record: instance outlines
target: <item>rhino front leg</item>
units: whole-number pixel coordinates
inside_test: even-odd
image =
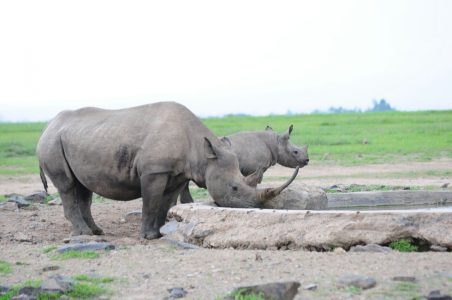
[[[183,203],[193,203],[194,201],[190,193],[189,188],[189,181],[187,181],[187,182],[183,188],[180,194],[180,202]]]
[[[168,174],[151,174],[141,176],[141,186],[143,203],[142,214],[142,221],[141,236],[146,239],[153,239],[158,238],[161,236],[159,231],[162,215],[167,213],[168,205],[165,201],[164,193],[168,180]]]

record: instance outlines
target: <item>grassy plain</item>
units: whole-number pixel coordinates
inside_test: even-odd
[[[263,130],[269,124],[275,131],[283,132],[293,123],[294,129],[291,139],[296,144],[308,144],[311,162],[319,164],[332,163],[342,165],[363,165],[377,163],[421,161],[427,161],[444,157],[452,158],[452,110],[445,111],[361,113],[335,114],[323,114],[255,117],[239,116],[232,116],[221,118],[209,118],[201,120],[216,134],[222,136],[241,131]],[[38,172],[38,164],[35,155],[36,144],[46,123],[0,123],[0,174],[25,174]]]

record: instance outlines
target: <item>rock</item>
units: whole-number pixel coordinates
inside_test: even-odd
[[[0,210],[9,211],[18,211],[18,207],[17,203],[13,202],[5,202],[1,204],[0,205]]]
[[[25,200],[30,202],[37,203],[44,203],[45,200],[47,196],[47,193],[44,191],[36,191],[24,197]]]
[[[112,250],[116,248],[113,244],[105,242],[90,242],[88,243],[78,243],[65,245],[58,248],[57,251],[60,253],[73,250],[78,251],[83,251],[104,250]]]
[[[410,282],[416,282],[416,278],[412,276],[396,276],[391,279],[395,281]]]
[[[431,245],[430,248],[431,251],[440,252],[447,252],[448,250],[447,248],[442,246],[436,245]]]
[[[441,292],[439,290],[435,290],[428,293],[430,294],[426,296],[427,300],[452,300],[452,296],[448,295],[441,295]]]
[[[22,299],[36,299],[38,295],[41,291],[40,287],[23,287],[19,290],[18,295],[21,296],[26,296],[29,298],[19,298]],[[14,298],[15,297],[11,298],[14,299]]]
[[[449,183],[443,183],[445,184],[441,185],[441,188],[447,188],[449,185]]]
[[[240,292],[240,296],[244,296],[252,294],[260,294],[264,299],[283,300],[292,300],[296,295],[300,286],[299,282],[292,281],[290,282],[280,282],[251,286],[244,287],[240,287],[232,291],[231,296],[226,297],[225,299],[238,299],[233,296],[234,295]]]
[[[62,205],[62,201],[60,197],[58,197],[54,199],[47,202],[47,204],[51,206],[58,205]]]
[[[12,297],[11,300],[36,300],[37,298],[38,297],[31,296],[24,294],[19,294],[19,295]]]
[[[201,247],[192,244],[179,241],[170,238],[164,237],[163,237],[159,239],[177,247],[181,249],[188,250],[198,249]]]
[[[370,252],[385,253],[394,251],[391,248],[383,246],[381,246],[377,244],[368,244],[366,245],[358,245],[351,247],[349,251],[352,252]]]
[[[8,202],[12,202],[16,203],[19,208],[26,207],[30,205],[31,204],[27,201],[25,199],[22,195],[14,194],[12,194],[8,196]]]
[[[14,235],[14,240],[20,242],[31,242],[33,241],[33,237],[26,234],[22,232],[20,232],[15,234]]]
[[[4,294],[10,290],[10,288],[5,286],[1,286],[0,284],[0,296]]]
[[[289,188],[285,189],[281,194],[269,201],[265,202],[264,208],[273,209],[302,210],[325,210],[328,206],[328,199],[326,193],[321,189],[317,187],[297,186],[296,190]]]
[[[74,284],[74,282],[71,278],[59,275],[55,275],[45,280],[44,281],[41,285],[41,289],[43,292],[52,293],[66,293],[73,289],[72,288]]]
[[[128,213],[124,215],[123,219],[127,222],[137,223],[141,222],[142,216],[142,212],[141,210],[137,210]]]
[[[302,288],[305,290],[309,290],[312,291],[316,290],[318,286],[316,285],[318,284],[308,284]]]
[[[161,228],[160,232],[163,236],[176,240],[189,243],[207,248],[262,249],[300,249],[321,250],[326,249],[332,245],[346,249],[352,245],[363,244],[384,244],[396,237],[413,237],[431,244],[438,244],[452,250],[452,211],[406,210],[364,211],[295,211],[260,209],[247,209],[216,207],[208,206],[201,203],[181,204],[172,207],[168,213],[168,222]]]
[[[257,261],[262,262],[263,260],[262,256],[258,253],[256,253],[255,256],[255,261]]]
[[[340,247],[336,247],[338,248],[334,248],[333,252],[339,254],[345,254],[346,252],[347,251]]]
[[[180,287],[177,287],[173,288],[167,289],[170,294],[170,299],[182,298],[186,296],[187,295],[187,291],[183,290],[185,289]]]
[[[103,236],[93,235],[80,235],[76,236],[73,236],[63,239],[63,242],[67,244],[68,243],[76,244],[79,243],[99,242],[108,242]]]
[[[339,278],[338,283],[339,287],[343,287],[352,286],[363,289],[367,289],[372,288],[376,286],[376,281],[374,278],[365,276],[357,275],[349,275]]]
[[[49,265],[51,266],[46,266],[42,268],[42,271],[45,272],[59,270],[60,268],[59,266],[53,265]]]

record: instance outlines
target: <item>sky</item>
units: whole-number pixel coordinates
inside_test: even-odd
[[[257,115],[282,114],[287,112],[308,113],[316,109],[325,110],[332,106],[365,109],[371,107],[373,99],[385,99],[399,110],[452,109],[452,1],[444,0],[371,0],[261,1],[79,1],[0,1],[0,121],[41,121],[50,119],[61,110],[92,106],[114,109],[161,101],[178,101],[201,117],[240,113]]]

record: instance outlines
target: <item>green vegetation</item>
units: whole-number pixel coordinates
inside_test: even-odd
[[[12,271],[11,264],[5,261],[1,260],[0,261],[0,274],[4,273],[7,274],[5,273],[10,273]]]
[[[245,290],[239,290],[233,294],[234,300],[267,300],[261,295],[263,294],[256,294],[254,293],[248,294],[247,295]]]
[[[394,241],[389,244],[389,247],[395,250],[402,252],[415,252],[419,249],[418,248],[417,246],[412,244],[410,241],[403,239],[395,241]]]
[[[348,286],[344,288],[345,291],[350,294],[354,295],[359,294],[362,290],[361,288],[354,286]]]
[[[52,260],[64,260],[76,258],[89,259],[99,258],[100,256],[99,252],[93,251],[85,251],[69,250],[51,257]]]
[[[78,275],[73,277],[74,281],[74,285],[70,291],[64,294],[60,293],[39,293],[37,297],[38,300],[48,300],[59,299],[65,296],[65,299],[85,299],[91,299],[96,298],[102,295],[107,295],[112,293],[105,287],[105,285],[114,281],[114,279],[109,277],[90,277],[86,275]],[[37,288],[41,286],[43,280],[29,280],[17,285],[13,286],[8,292],[1,296],[0,295],[0,300],[8,300],[17,295],[20,289],[24,287],[32,287]]]
[[[195,200],[199,199],[208,198],[209,196],[208,191],[206,189],[198,188],[190,188],[190,194],[191,194],[193,199]]]
[[[0,195],[0,203],[7,201],[7,199],[5,195]]]
[[[48,246],[43,249],[43,253],[48,253],[53,251],[57,249],[58,247],[55,245],[51,245],[49,246]]]
[[[221,118],[210,118],[202,120],[216,135],[223,136],[241,131],[262,130],[270,124],[276,132],[286,131],[290,124],[294,125],[291,140],[297,144],[308,144],[311,162],[324,164],[333,163],[344,165],[361,165],[373,163],[401,162],[406,161],[427,161],[442,157],[452,157],[452,110],[446,111],[400,112],[324,114],[255,117],[233,116]],[[0,174],[17,174],[38,173],[39,169],[35,153],[36,144],[46,123],[0,123]]]

